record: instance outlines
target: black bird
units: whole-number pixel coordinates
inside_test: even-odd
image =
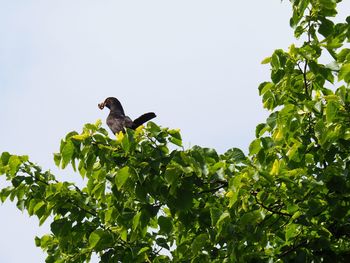
[[[108,126],[112,131],[115,135],[115,133],[119,133],[121,131],[125,132],[125,128],[128,128],[135,129],[144,123],[156,117],[155,113],[152,112],[146,113],[142,115],[133,121],[127,116],[126,117],[122,106],[120,102],[117,98],[111,97],[107,97],[104,102],[103,102],[97,105],[101,110],[105,107],[109,108],[110,112],[107,118],[106,122]]]

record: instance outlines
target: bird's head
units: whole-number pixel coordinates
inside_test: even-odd
[[[109,97],[105,99],[104,102],[99,103],[98,106],[101,110],[105,108],[103,107],[106,107],[110,109],[112,105],[120,103],[116,98],[112,97]]]
[[[116,111],[121,113],[124,114],[124,111],[120,102],[117,98],[113,97],[107,97],[104,102],[98,104],[98,106],[101,110],[105,108],[103,107],[106,107],[112,111]]]

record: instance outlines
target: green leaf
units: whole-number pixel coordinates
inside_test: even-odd
[[[168,134],[177,139],[181,141],[182,140],[181,136],[180,131],[179,129],[170,129],[169,131],[168,129]]]
[[[250,144],[249,149],[249,154],[252,155],[256,154],[260,151],[261,147],[261,143],[260,139],[256,139]]]
[[[204,246],[205,246],[208,241],[209,238],[207,234],[204,233],[199,235],[193,240],[191,248],[192,248],[192,252],[196,254],[197,253],[201,251]]]
[[[106,137],[100,134],[94,134],[93,137],[93,139],[97,142],[104,144],[106,143]]]
[[[158,219],[158,224],[160,228],[160,233],[162,233],[169,234],[172,230],[173,226],[172,224],[172,220],[168,217],[160,216]]]
[[[111,247],[115,243],[113,239],[113,237],[111,233],[101,229],[96,229],[90,234],[89,239],[89,247],[95,250],[96,251],[101,251]]]
[[[271,82],[264,82],[260,84],[258,88],[259,92],[260,97],[262,95],[263,95],[268,92],[275,87],[273,83]]]
[[[127,242],[128,234],[127,229],[123,228],[124,229],[121,229],[120,233],[120,237],[123,241]]]
[[[39,221],[39,226],[41,226],[51,214],[51,211],[49,211],[43,210],[44,213],[42,213]]]
[[[170,248],[168,244],[167,245],[167,240],[164,238],[157,238],[156,240],[156,244],[161,247],[165,248],[169,250]]]
[[[297,26],[294,31],[294,35],[296,39],[297,38],[298,39],[301,35],[305,33],[307,31],[303,28],[305,27],[300,26]]]
[[[71,138],[78,141],[83,141],[90,137],[89,133],[85,132],[82,134],[80,134],[72,136]]]
[[[11,181],[13,186],[16,188],[25,180],[25,177],[23,176],[17,176],[13,177]]]
[[[188,210],[192,207],[193,201],[193,193],[186,187],[187,188],[178,189],[176,196],[175,205],[178,210]]]
[[[147,123],[147,127],[151,134],[156,137],[161,131],[161,128],[154,123],[155,122],[150,121]]]
[[[229,212],[225,211],[226,212],[222,213],[216,224],[218,227],[222,225],[222,224],[230,219],[230,215]]]
[[[176,137],[171,137],[170,136],[169,141],[176,145],[180,147],[182,147],[182,140],[180,139],[174,138]]]
[[[244,186],[244,182],[243,184],[242,181],[244,178],[246,174],[242,173],[241,174],[237,174],[232,178],[230,180],[230,185],[232,188],[233,189],[228,192],[227,191],[226,197],[230,198],[230,201],[228,206],[231,207],[238,201],[239,190]]]
[[[41,201],[40,201],[36,203],[33,209],[33,213],[36,214],[37,211],[45,205],[45,202]]]
[[[210,212],[211,222],[212,226],[215,226],[221,215],[221,210],[218,208],[210,208]]]
[[[74,153],[74,147],[75,149],[73,142],[70,140],[68,140],[63,147],[61,154],[62,156],[62,161],[61,165],[62,169],[64,169],[70,161]]]
[[[34,214],[34,208],[37,203],[37,200],[33,198],[32,201],[31,199],[27,208],[28,213],[30,216]]]
[[[44,214],[46,209],[46,205],[45,202],[41,201],[39,202],[35,205],[35,206],[33,210],[34,214],[35,214],[39,217],[37,218],[41,218],[43,214]]]
[[[264,59],[263,60],[261,63],[262,64],[266,64],[271,63],[271,57],[267,57]]]
[[[281,66],[280,59],[278,58],[280,58],[278,54],[277,49],[273,55],[272,54],[271,61],[271,65],[273,69],[279,69]]]
[[[341,68],[339,72],[338,78],[339,82],[340,80],[344,80],[345,82],[350,83],[350,63],[348,64],[344,64]]]
[[[264,135],[265,132],[269,131],[269,129],[268,125],[265,124],[265,123],[261,123],[256,126],[255,134],[256,138],[258,138]]]
[[[68,234],[71,230],[72,222],[69,221],[65,218],[61,218],[63,219],[58,219],[52,222],[50,226],[51,230],[54,235],[58,237],[60,236],[64,236]]]
[[[18,156],[14,155],[12,155],[9,159],[8,164],[10,168],[10,170],[9,174],[11,175],[15,175],[17,172],[22,162]]]
[[[337,61],[341,63],[345,62],[346,61],[349,54],[350,54],[350,50],[349,48],[345,48],[341,50],[337,56]]]
[[[272,70],[271,73],[271,78],[274,84],[276,84],[280,81],[281,81],[285,74],[285,71],[283,69],[279,69],[277,70]]]
[[[239,191],[238,190],[234,191],[231,190],[226,193],[226,197],[228,197],[230,199],[228,207],[230,208],[237,202],[238,198]]]
[[[45,235],[40,238],[36,237],[35,240],[36,245],[42,247],[42,248],[46,248],[52,241],[53,237],[50,235]]]
[[[280,171],[280,161],[276,159],[275,159],[272,166],[270,173],[272,175],[278,175]]]
[[[326,38],[333,33],[334,23],[331,21],[325,18],[321,18],[320,21],[321,22],[319,27],[318,32],[324,36]]]
[[[169,168],[168,166],[165,172],[165,178],[167,182],[171,185],[176,185],[179,178],[181,174],[181,170],[174,166],[170,166]]]
[[[0,199],[2,203],[5,202],[5,201],[11,193],[12,192],[12,188],[10,187],[5,187],[7,188],[2,188],[0,191]]]
[[[132,146],[134,141],[134,136],[133,138],[134,131],[130,129],[126,129],[126,133],[124,134],[120,133],[117,137],[119,137],[119,139],[121,143],[122,147],[125,152],[129,152]],[[121,137],[121,141],[120,139]],[[124,136],[121,136],[122,135]]]
[[[293,221],[301,216],[303,214],[299,211],[296,211],[293,215],[291,219],[291,221]]]
[[[240,219],[242,225],[245,226],[250,224],[252,225],[256,225],[261,219],[261,215],[260,211],[257,210],[255,211],[248,212],[242,215]]]
[[[74,131],[69,132],[65,137],[65,140],[68,141],[69,139],[70,138],[75,135],[78,135],[78,132]]]
[[[35,245],[38,247],[40,247],[41,243],[41,239],[40,238],[36,236],[35,239]]]
[[[294,237],[298,235],[297,226],[296,224],[289,224],[289,226],[288,224],[286,228],[285,237],[286,241],[287,241]]]
[[[143,254],[143,253],[148,251],[152,249],[149,247],[144,247],[138,251],[137,255],[139,255]]]
[[[289,149],[287,153],[285,154],[292,160],[299,161],[300,159],[300,155],[299,157],[298,151],[302,144],[300,142],[296,141],[295,141],[293,145]]]
[[[277,124],[277,120],[279,115],[279,112],[275,112],[271,114],[269,114],[271,115],[267,118],[266,123],[271,129],[274,129],[275,128]]]
[[[91,174],[95,163],[96,162],[97,156],[95,155],[93,151],[89,151],[86,157],[85,165],[86,171],[89,173],[87,174]]]
[[[142,214],[141,210],[140,212],[137,213],[133,218],[133,230],[136,230],[139,225],[140,222],[140,218]]]
[[[299,1],[298,2],[297,11],[300,16],[304,16],[303,15],[306,9],[310,2],[310,0],[301,0]]]
[[[246,160],[246,156],[244,155],[243,151],[237,148],[233,148],[231,149],[230,149],[224,154],[226,158],[227,158],[237,163],[242,162],[244,162]]]
[[[319,0],[320,3],[323,8],[328,9],[335,9],[336,7],[337,1],[335,0]]]
[[[102,125],[102,121],[103,120],[99,119],[94,123],[96,124],[94,124],[97,129],[101,127]]]
[[[328,122],[332,122],[336,117],[338,113],[339,109],[339,103],[333,100],[331,100],[327,103],[326,110],[326,117]]]
[[[90,234],[89,238],[89,242],[90,248],[95,248],[97,246],[104,234],[104,231],[100,229],[98,229],[94,231]]]
[[[59,167],[60,165],[60,164],[62,157],[60,153],[54,153],[54,159],[55,165]]]
[[[3,166],[7,165],[9,160],[11,156],[8,152],[3,152],[1,155],[1,161]]]
[[[115,178],[115,182],[117,186],[117,187],[120,191],[121,188],[125,183],[131,174],[130,172],[130,168],[127,166],[124,167],[118,170]]]

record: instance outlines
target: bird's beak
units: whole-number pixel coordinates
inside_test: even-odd
[[[105,107],[106,103],[104,102],[98,104],[99,109],[101,109],[101,110]]]

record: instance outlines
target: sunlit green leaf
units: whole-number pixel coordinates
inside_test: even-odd
[[[104,235],[104,231],[99,229],[97,230],[96,230],[90,234],[89,239],[89,244],[91,248],[92,248],[96,247],[99,242],[103,236]]]
[[[336,117],[338,113],[339,109],[339,104],[335,101],[332,100],[328,102],[326,108],[326,117],[328,122],[332,122]]]
[[[127,166],[125,166],[117,171],[117,173],[115,177],[115,182],[119,190],[123,186],[131,174],[130,173],[130,168]]]
[[[249,147],[249,151],[250,155],[252,155],[258,153],[261,148],[261,143],[260,139],[257,139],[255,140],[251,143]]]
[[[133,230],[134,230],[138,227],[140,222],[140,218],[142,214],[143,213],[139,212],[134,216],[133,221]]]
[[[287,241],[294,237],[298,235],[297,226],[296,224],[290,224],[286,227],[286,231],[285,238]]]

